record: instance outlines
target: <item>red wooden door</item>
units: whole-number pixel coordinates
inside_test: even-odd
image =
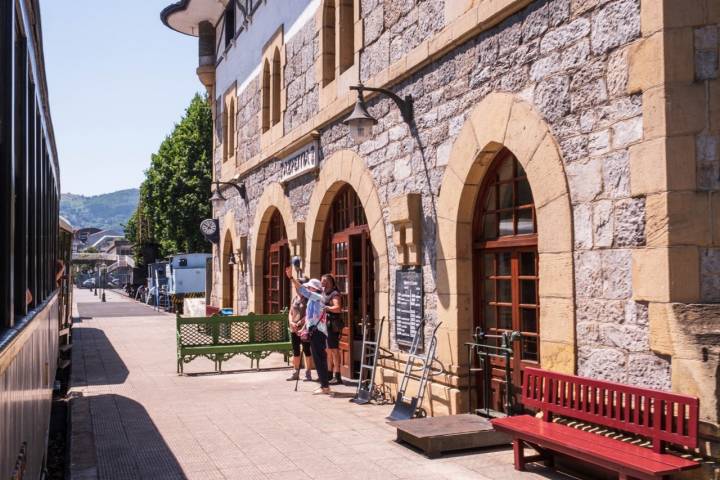
[[[289,264],[289,250],[287,237],[281,215],[276,211],[271,218],[266,240],[264,268],[264,283],[263,287],[264,301],[263,309],[265,314],[277,313],[290,306],[290,283],[284,273],[285,269]]]
[[[474,226],[474,301],[476,325],[488,334],[499,335],[505,332],[518,331],[522,336],[521,340],[513,343],[513,353],[511,360],[513,394],[518,402],[522,378],[522,371],[527,366],[539,367],[539,279],[535,211],[531,190],[523,168],[511,153],[506,150],[501,152],[489,170],[478,201]],[[491,409],[503,411],[505,393],[505,363],[503,359],[496,358],[491,361]],[[500,346],[500,341],[493,341],[493,345]]]
[[[342,308],[342,314],[345,325],[340,335],[340,340],[339,344],[341,368],[341,375],[347,378],[352,378],[352,329],[351,320],[353,316],[353,307],[349,294],[352,290],[351,260],[350,243],[349,235],[345,233],[340,233],[333,236],[331,250],[332,259],[331,261],[332,273],[335,279],[337,287],[341,294]]]

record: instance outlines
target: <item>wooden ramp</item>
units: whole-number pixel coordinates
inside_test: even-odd
[[[444,452],[494,446],[509,445],[512,441],[508,435],[494,430],[489,420],[474,414],[455,415],[394,421],[388,423],[397,428],[397,440],[413,446],[423,451],[430,458],[437,458]]]

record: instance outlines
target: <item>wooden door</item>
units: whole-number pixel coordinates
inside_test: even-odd
[[[513,392],[518,402],[523,369],[527,366],[538,366],[539,360],[538,336],[539,332],[538,269],[538,258],[536,248],[519,248],[510,249],[487,249],[482,252],[481,273],[482,277],[481,308],[483,309],[481,326],[484,331],[492,335],[500,335],[505,332],[518,331],[523,335],[521,340],[513,343],[513,354],[511,361]],[[492,361],[492,383],[491,408],[502,412],[505,399],[505,361],[495,357]],[[493,345],[500,346],[500,341],[494,341]]]
[[[476,323],[484,332],[493,335],[501,335],[506,332],[519,331],[522,339],[512,343],[513,352],[510,362],[512,373],[512,392],[518,404],[523,369],[527,366],[539,366],[539,278],[537,244],[537,228],[533,197],[525,172],[511,152],[504,150],[498,156],[489,170],[479,196],[474,224],[474,303]],[[490,408],[504,412],[505,394],[505,360],[496,358],[491,361]],[[493,340],[490,345],[500,346],[500,340]],[[481,390],[478,398],[483,398]]]
[[[341,368],[341,375],[347,378],[352,378],[352,322],[354,306],[351,301],[351,296],[349,293],[353,291],[352,285],[351,264],[350,266],[351,257],[350,236],[345,233],[340,233],[333,236],[331,248],[331,267],[333,276],[335,279],[337,287],[341,294],[342,308],[342,314],[345,325],[340,335],[340,340],[339,344]]]
[[[265,279],[265,313],[269,314],[278,313],[289,306],[290,289],[288,280],[284,273],[285,269],[289,264],[289,250],[287,244],[282,242],[269,245],[266,259]]]

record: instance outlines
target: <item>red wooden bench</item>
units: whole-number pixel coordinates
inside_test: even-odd
[[[665,444],[669,443],[691,448],[697,448],[698,416],[699,400],[693,397],[569,375],[555,373],[533,368],[525,368],[522,389],[522,402],[525,407],[542,410],[542,418],[526,415],[495,419],[491,422],[496,430],[509,434],[513,438],[515,469],[524,471],[526,463],[542,461],[553,467],[553,453],[559,453],[618,473],[621,480],[633,478],[642,479],[669,478],[670,474],[700,466],[697,462],[674,455],[665,453]],[[560,416],[637,435],[652,441],[652,449],[551,421],[554,414]],[[524,447],[526,443],[538,451],[538,455],[524,456]]]

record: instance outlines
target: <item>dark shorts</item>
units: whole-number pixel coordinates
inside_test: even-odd
[[[301,347],[302,345],[302,351],[305,356],[308,357],[311,355],[310,342],[302,342],[298,334],[291,332],[291,340],[292,346],[293,356],[297,357],[300,356]]]
[[[340,333],[338,332],[333,332],[331,328],[328,327],[327,346],[327,348],[331,349],[335,349],[339,348],[339,341]]]

